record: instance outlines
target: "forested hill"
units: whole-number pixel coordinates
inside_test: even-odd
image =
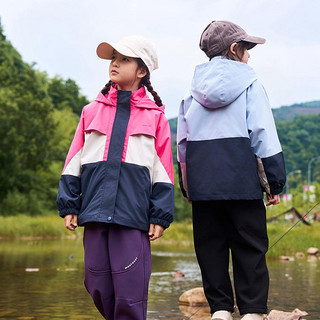
[[[274,118],[279,121],[285,121],[292,120],[298,115],[310,115],[319,114],[320,112],[320,101],[312,101],[310,102],[295,104],[288,106],[283,106],[279,108],[271,110],[273,111]]]

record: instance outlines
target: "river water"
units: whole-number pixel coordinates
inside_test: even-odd
[[[67,320],[101,319],[83,285],[83,252],[81,239],[65,239],[63,240],[46,240],[0,241],[0,319],[40,320],[69,319]],[[208,314],[202,317],[203,309],[189,309],[178,306],[178,298],[184,291],[201,286],[200,271],[192,248],[154,245],[152,249],[152,258],[153,270],[150,282],[148,310],[148,320],[165,319],[210,319]],[[271,282],[269,300],[269,308],[285,311],[291,311],[296,308],[307,311],[309,315],[306,319],[314,320],[320,318],[320,260],[316,258],[306,258],[290,261],[269,260],[268,263]],[[172,275],[177,271],[181,271],[185,274],[184,278],[176,278]]]

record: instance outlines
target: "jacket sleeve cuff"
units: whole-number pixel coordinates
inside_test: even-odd
[[[157,218],[151,218],[150,220],[150,224],[155,224],[163,226],[165,229],[169,227],[171,222],[169,222],[169,221]]]
[[[270,192],[272,195],[276,195],[280,194],[283,190],[284,185],[279,183],[270,183]]]
[[[79,210],[74,208],[66,208],[68,209],[63,209],[59,210],[59,214],[63,219],[66,215],[70,214],[74,214],[78,215],[79,214]]]

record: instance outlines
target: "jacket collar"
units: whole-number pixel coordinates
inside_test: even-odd
[[[131,93],[131,106],[148,109],[155,109],[161,112],[164,112],[165,106],[158,107],[155,103],[155,102],[150,99],[147,94],[144,86],[142,86],[142,87],[135,91]],[[107,105],[116,107],[117,103],[117,98],[118,90],[114,87],[112,86],[109,91],[107,95],[105,96],[100,92],[95,100],[99,102],[103,103]]]

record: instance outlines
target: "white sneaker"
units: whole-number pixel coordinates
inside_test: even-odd
[[[263,314],[255,313],[248,313],[243,316],[241,320],[268,320],[268,319],[267,315]]]
[[[223,310],[219,310],[219,311],[214,312],[211,318],[211,320],[233,320],[232,315],[232,313],[228,311]]]

